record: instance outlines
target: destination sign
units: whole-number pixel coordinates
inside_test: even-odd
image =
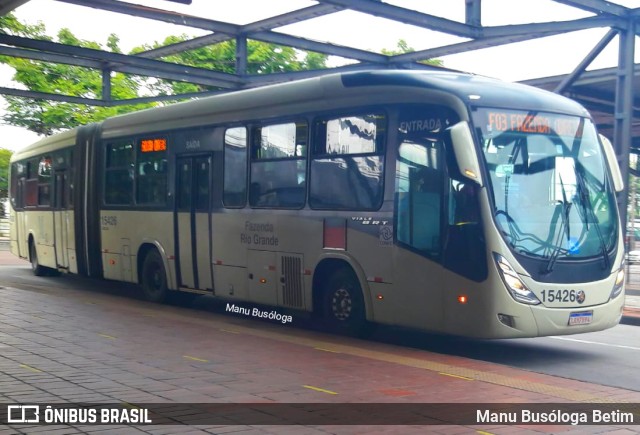
[[[550,134],[555,134],[563,136],[581,137],[582,133],[580,118],[549,114],[545,114],[510,111],[500,111],[490,110],[486,112],[488,128],[491,131],[496,131],[500,132],[513,131],[527,133]]]
[[[166,139],[162,138],[158,138],[154,139],[145,139],[141,140],[140,148],[143,153],[149,152],[166,151],[167,147]]]

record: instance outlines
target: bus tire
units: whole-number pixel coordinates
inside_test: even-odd
[[[168,288],[166,274],[163,262],[161,257],[156,250],[150,250],[147,254],[143,262],[141,280],[141,285],[145,299],[149,301],[159,303],[164,301],[168,292]]]
[[[326,282],[323,294],[323,310],[324,320],[328,329],[334,332],[354,336],[360,336],[367,333],[368,326],[366,320],[364,302],[361,287],[355,275],[351,269],[345,268],[340,268],[334,272]]]
[[[37,250],[34,242],[32,240],[29,244],[29,254],[31,265],[32,271],[35,276],[45,276],[47,273],[47,269],[39,263],[37,255]]]

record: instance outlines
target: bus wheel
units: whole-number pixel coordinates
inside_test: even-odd
[[[31,266],[33,272],[35,276],[42,276],[46,275],[47,270],[44,266],[40,265],[38,260],[36,247],[34,242],[29,242],[29,250]]]
[[[361,288],[356,277],[352,271],[348,269],[338,269],[327,282],[324,291],[324,298],[323,309],[324,319],[329,329],[335,332],[351,335],[361,335],[365,333],[366,323],[364,305]]]
[[[147,300],[154,302],[162,302],[167,295],[168,290],[165,270],[161,256],[154,249],[146,255],[142,268],[142,277],[141,282],[144,295]]]

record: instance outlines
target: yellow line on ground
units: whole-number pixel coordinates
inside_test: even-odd
[[[334,350],[329,349],[320,347],[315,347],[314,349],[321,351],[333,353],[341,353],[341,352]]]
[[[32,371],[32,372],[41,373],[42,371],[38,369],[25,364],[20,364],[20,367]]]
[[[99,336],[109,339],[115,340],[117,338],[115,337],[107,334],[103,334],[101,333],[97,335],[99,335]]]
[[[202,359],[196,357],[185,355],[184,354],[183,358],[195,361],[202,362],[209,362],[208,360]]]
[[[328,390],[320,388],[307,385],[303,385],[304,388],[310,389],[316,391],[334,395],[339,395],[337,394],[339,393]]]
[[[478,434],[483,435],[494,435],[493,433],[484,431],[477,431]]]
[[[443,372],[439,372],[440,375],[442,375],[456,378],[461,379],[472,381],[474,380],[473,378],[452,374]]]

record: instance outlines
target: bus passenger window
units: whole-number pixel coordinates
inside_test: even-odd
[[[114,205],[127,205],[131,203],[133,198],[133,177],[134,165],[133,141],[122,141],[124,142],[111,143],[106,145],[105,168],[105,176],[104,199],[105,204]]]
[[[167,200],[167,186],[166,159],[162,158],[161,159],[138,162],[137,181],[136,187],[137,189],[137,196],[136,200],[138,204],[161,205],[166,204]]]
[[[308,138],[308,127],[306,121],[300,121],[259,127],[255,128],[252,132],[252,144],[251,179],[249,199],[251,207],[298,208],[304,207],[306,192],[306,154]]]
[[[376,210],[381,206],[383,197],[384,151],[386,136],[386,116],[380,112],[361,115],[319,120],[315,125],[314,155],[310,167],[310,207],[316,209],[355,210]]]
[[[51,204],[51,188],[52,160],[50,156],[46,156],[41,158],[38,165],[38,205],[43,206],[47,206]]]
[[[224,146],[224,187],[223,202],[226,207],[242,207],[246,204],[247,178],[247,133],[245,127],[228,128],[225,133]]]

